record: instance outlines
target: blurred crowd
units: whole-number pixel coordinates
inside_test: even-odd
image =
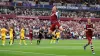
[[[24,26],[25,27],[26,35],[30,34],[29,33],[29,30],[30,28],[33,29],[33,35],[36,37],[34,37],[35,39],[38,34],[38,32],[40,28],[44,29],[44,32],[47,33],[49,28],[50,28],[50,24],[48,27],[47,23],[48,25],[48,22],[51,22],[47,20],[43,20],[35,19],[36,20],[30,19],[26,19],[22,18],[24,19],[21,18],[17,19],[19,18],[14,18],[12,19],[1,19],[0,22],[0,28],[2,28],[2,26],[5,26],[8,30],[10,26],[13,26],[16,34],[17,35],[21,34],[20,33],[21,26]],[[79,36],[84,36],[84,27],[86,23],[86,22],[81,21],[83,22],[75,21],[60,21],[60,23],[65,30],[65,31],[61,33],[61,36],[64,40],[64,38],[68,39],[69,38],[79,38]],[[93,23],[95,26],[94,32],[94,36],[98,37],[99,39],[100,31],[100,22],[93,22]],[[47,38],[46,36],[45,38]],[[65,37],[62,37],[63,36]]]
[[[21,8],[17,8],[14,10],[4,9],[0,10],[0,14],[14,14],[18,15],[31,16],[50,16],[51,14],[51,10],[47,10],[43,9],[45,10],[41,9],[43,10],[39,9],[25,9]],[[95,12],[83,11],[67,11],[63,10],[62,12],[61,10],[61,17],[73,18],[77,17],[84,18],[100,18],[100,13],[99,12]]]

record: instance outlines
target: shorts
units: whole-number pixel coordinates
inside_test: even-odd
[[[50,30],[53,31],[56,29],[56,25],[59,29],[60,25],[58,21],[57,23],[53,23],[50,27]]]
[[[25,40],[25,37],[21,36],[20,38],[21,40]]]
[[[13,37],[10,37],[10,40],[13,40]]]
[[[33,34],[30,34],[29,37],[31,41],[33,38]]]
[[[40,34],[38,37],[38,39],[42,39],[44,37]]]
[[[89,41],[93,40],[92,39],[92,35],[87,36],[89,35],[86,36],[86,37],[88,40]]]
[[[1,39],[4,40],[5,40],[6,36],[2,36]]]

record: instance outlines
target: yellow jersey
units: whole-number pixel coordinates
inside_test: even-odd
[[[60,32],[56,32],[56,37],[59,38],[60,38]]]
[[[20,34],[21,37],[25,37],[25,34],[24,36],[25,32],[24,28],[22,28]]]
[[[1,30],[1,36],[6,36],[7,29],[3,28]]]
[[[12,36],[13,38],[13,29],[11,28],[9,32],[11,38]]]

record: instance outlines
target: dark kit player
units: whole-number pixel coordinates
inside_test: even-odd
[[[40,44],[41,40],[43,37],[43,30],[44,29],[40,28],[38,37],[37,44],[38,46]]]
[[[86,24],[85,29],[86,39],[87,37],[88,43],[84,46],[84,50],[86,50],[86,48],[89,44],[91,48],[93,54],[95,54],[92,43],[93,30],[93,24],[91,23],[91,19],[88,19],[88,24]]]

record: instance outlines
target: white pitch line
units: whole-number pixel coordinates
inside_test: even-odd
[[[51,54],[39,53],[31,52],[27,52],[19,51],[7,50],[0,50],[0,51],[4,51],[15,52],[26,53],[37,54],[48,55],[60,56],[69,56],[67,55],[63,55]]]

